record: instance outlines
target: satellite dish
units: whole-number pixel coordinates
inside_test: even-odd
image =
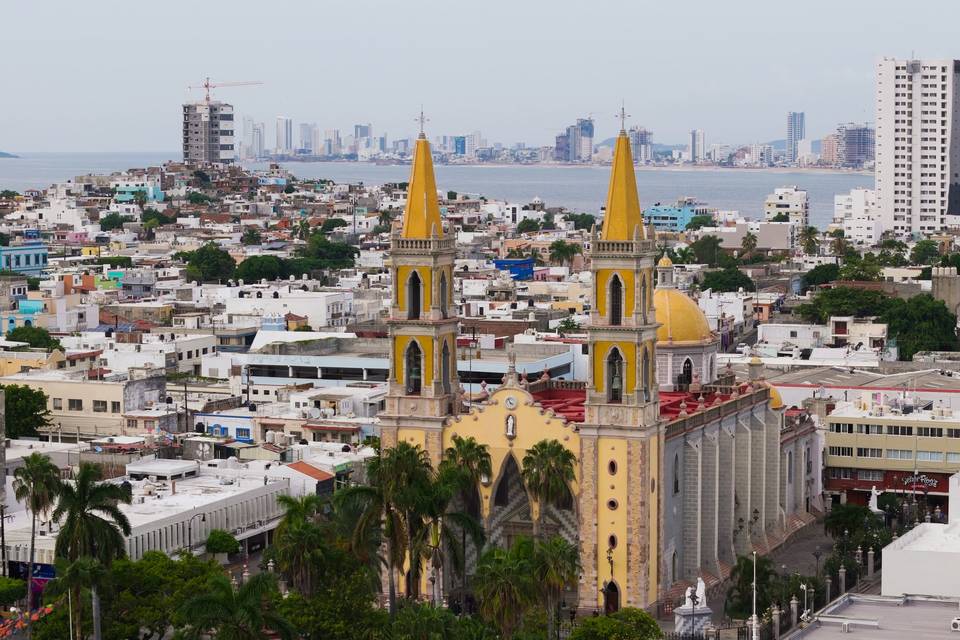
[[[310,417],[316,419],[321,417],[321,410],[315,407],[310,410]]]

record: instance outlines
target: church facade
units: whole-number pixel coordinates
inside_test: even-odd
[[[489,449],[494,473],[480,481],[470,501],[487,534],[488,544],[507,546],[519,535],[530,535],[533,521],[540,518],[544,535],[560,535],[579,548],[583,571],[576,593],[569,596],[583,610],[614,610],[622,606],[644,607],[675,598],[702,576],[709,586],[725,578],[738,554],[768,550],[811,519],[815,504],[786,490],[781,441],[785,412],[776,392],[761,380],[757,368],[747,381],[717,369],[718,340],[695,303],[672,286],[672,266],[667,259],[658,262],[654,230],[643,225],[629,139],[623,130],[616,140],[603,229],[592,234],[589,254],[593,283],[593,301],[587,345],[591,362],[589,381],[529,380],[511,365],[503,382],[483,403],[464,406],[457,374],[457,323],[452,296],[455,237],[441,220],[429,144],[423,135],[417,140],[404,218],[393,231],[389,263],[394,286],[390,317],[391,362],[387,403],[380,417],[382,447],[404,441],[424,448],[435,465],[454,436],[472,437]],[[568,503],[539,505],[525,488],[520,472],[523,457],[534,444],[545,439],[559,441],[578,460]],[[443,575],[444,594],[455,596],[468,586],[477,551],[467,549],[467,580]],[[794,437],[791,446],[802,449],[810,444]]]

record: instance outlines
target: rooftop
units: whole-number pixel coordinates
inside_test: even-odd
[[[959,615],[957,600],[917,597],[889,597],[848,594],[818,613],[812,625],[801,631],[788,635],[785,639],[825,640],[830,639],[845,640],[852,634],[856,637],[869,638],[873,640],[893,639],[928,640],[951,638],[951,621]],[[841,626],[843,622],[851,623],[849,632],[844,632]]]
[[[843,367],[812,367],[786,372],[767,368],[764,373],[766,379],[777,387],[786,386],[790,387],[835,388],[845,389],[853,387],[865,387],[880,391],[901,391],[908,389],[915,391],[960,392],[960,375],[956,372],[945,372],[941,369],[929,369],[892,374],[887,374]]]

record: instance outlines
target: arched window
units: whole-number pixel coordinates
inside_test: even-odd
[[[641,292],[640,296],[641,298],[640,302],[642,319],[645,324],[647,322],[648,300],[648,288],[646,276],[641,276]]]
[[[444,341],[441,353],[442,362],[441,367],[442,382],[444,393],[449,394],[451,393],[450,369],[450,350],[447,342]]]
[[[651,397],[651,372],[649,350],[645,348],[643,349],[642,364],[642,386],[644,398],[644,401],[650,401]]]
[[[680,490],[680,475],[679,454],[675,454],[675,457],[673,467],[673,495],[679,494]]]
[[[445,319],[448,317],[448,287],[445,273],[442,273],[440,277],[440,289],[439,293],[440,297],[440,303],[439,305],[441,313],[441,317]]]
[[[623,309],[623,284],[619,276],[615,274],[612,276],[609,287],[609,293],[610,302],[609,304],[610,312],[609,325],[622,325]]]
[[[692,382],[693,376],[693,364],[690,358],[686,358],[682,366],[682,373],[678,376],[677,381],[678,385],[681,389],[685,389]]]
[[[716,379],[715,360],[715,356],[711,355],[709,359],[709,365],[705,382],[710,383],[715,381]]]
[[[421,307],[422,283],[418,272],[413,271],[410,276],[407,283],[407,297],[408,319],[412,320],[416,320],[420,318]]]
[[[411,340],[406,350],[405,363],[405,374],[406,394],[411,395],[420,394],[422,387],[422,352],[416,340]]]
[[[671,557],[671,571],[670,582],[671,584],[677,580],[677,554],[675,550]]]
[[[793,464],[793,452],[788,450],[787,457],[787,484],[793,484],[794,465]]]
[[[607,357],[607,401],[611,403],[618,403],[622,402],[624,385],[623,374],[623,359],[618,348],[614,348]]]
[[[604,608],[605,614],[611,614],[617,612],[620,607],[620,596],[618,587],[614,581],[609,581],[604,590]]]

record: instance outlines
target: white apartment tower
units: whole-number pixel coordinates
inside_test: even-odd
[[[293,149],[293,122],[291,118],[278,116],[276,120],[276,152],[279,154],[285,154],[292,153]]]
[[[799,142],[805,138],[805,116],[804,112],[788,112],[787,117],[786,148],[786,159],[788,163],[796,163],[799,155]]]
[[[202,101],[183,104],[183,130],[182,141],[184,162],[195,164],[218,163],[232,163],[236,158],[234,139],[234,111],[232,105],[216,101]]]
[[[698,129],[690,130],[689,149],[689,161],[696,163],[704,162],[706,152],[705,145],[705,139],[703,130]]]
[[[958,224],[950,216],[960,214],[960,130],[958,126],[960,60],[904,60],[885,58],[878,63],[876,97],[876,159],[875,184],[882,227],[902,237],[909,236],[919,237]]]

